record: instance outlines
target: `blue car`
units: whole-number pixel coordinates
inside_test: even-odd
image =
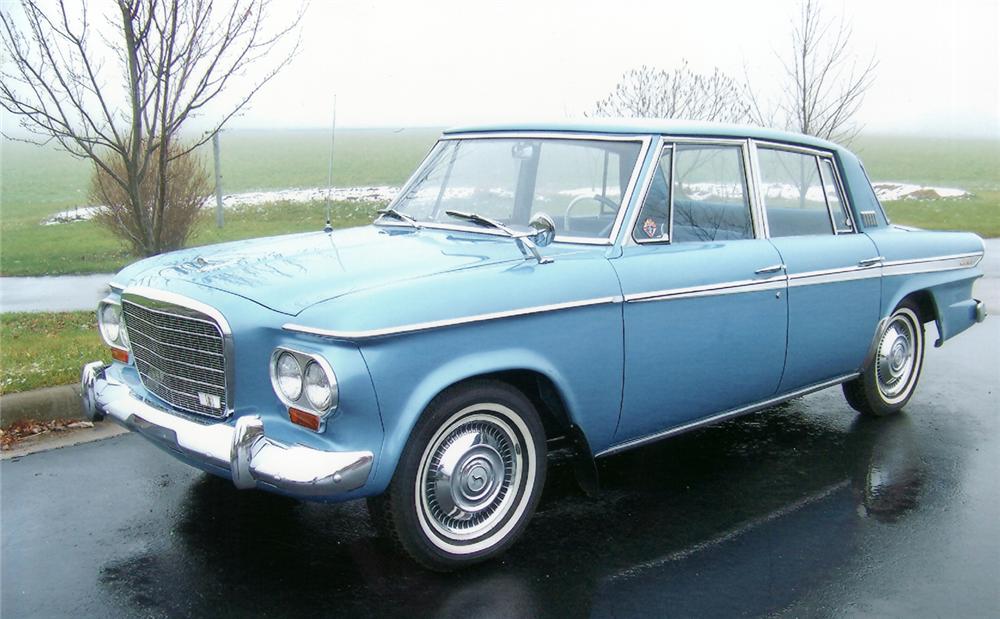
[[[522,124],[446,130],[394,201],[367,227],[306,233],[189,249],[138,261],[115,276],[98,310],[100,330],[115,362],[87,364],[82,375],[85,406],[94,420],[109,416],[193,466],[230,479],[239,488],[258,488],[313,501],[366,499],[376,527],[409,555],[430,569],[449,570],[494,557],[512,544],[527,525],[544,486],[548,451],[571,448],[584,487],[597,487],[594,460],[840,384],[850,406],[866,416],[899,412],[913,394],[922,369],[926,323],[935,322],[939,345],[985,318],[985,306],[972,296],[985,247],[974,234],[919,231],[890,224],[858,159],[843,147],[811,137],[762,129],[682,122],[619,121],[596,124]]]

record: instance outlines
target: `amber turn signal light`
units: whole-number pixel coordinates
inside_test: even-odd
[[[129,354],[127,351],[115,348],[111,348],[111,355],[114,360],[127,364],[129,361]]]
[[[289,409],[289,417],[292,423],[305,427],[314,431],[318,431],[320,427],[320,418],[316,415],[293,407]]]

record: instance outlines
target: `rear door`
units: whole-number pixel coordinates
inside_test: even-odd
[[[786,330],[785,282],[779,253],[763,236],[751,213],[752,196],[746,174],[749,159],[745,140],[680,141],[663,143],[657,163],[646,183],[641,207],[633,219],[620,257],[612,260],[624,290],[625,368],[622,415],[616,439],[620,444],[770,397],[777,390],[784,362]]]
[[[753,143],[754,167],[768,235],[780,255],[788,276],[788,347],[784,373],[778,391],[783,393],[847,375],[858,370],[872,341],[879,316],[881,263],[874,244],[864,233],[858,233],[845,200],[835,158],[828,152],[774,144]]]

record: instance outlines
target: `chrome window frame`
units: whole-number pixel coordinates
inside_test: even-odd
[[[224,421],[234,415],[236,386],[235,375],[235,360],[233,334],[230,324],[220,311],[209,305],[179,294],[143,286],[128,286],[121,293],[121,300],[135,302],[132,298],[169,306],[173,309],[186,310],[203,316],[189,315],[189,318],[204,321],[203,315],[215,321],[222,335],[225,366],[224,376],[227,401],[222,415],[215,417],[181,409],[163,399],[170,411],[175,412],[212,423]],[[159,396],[149,391],[153,396],[160,400]]]
[[[831,217],[834,229],[836,235],[846,234],[855,232],[853,218],[845,200],[844,192],[840,188],[839,182],[836,178],[836,164],[834,158],[817,157],[817,163],[819,168],[821,180],[824,188],[824,195]],[[847,215],[848,219],[847,224],[849,229],[841,230],[837,225],[837,221],[833,214],[830,199],[830,193],[827,189],[827,179],[823,167],[824,162],[829,163],[834,172],[835,179],[829,179],[832,180],[833,190],[837,195],[838,199],[843,206],[843,210]]]
[[[770,231],[765,202],[763,196],[758,152],[760,148],[785,151],[812,156],[814,160],[820,175],[820,181],[823,185],[823,195],[833,232],[831,236],[837,236],[858,233],[857,223],[854,216],[853,208],[846,191],[838,161],[833,152],[804,146],[763,140],[749,139],[755,171],[754,180],[759,198],[761,220],[763,224],[766,238],[772,238]],[[838,230],[830,205],[826,189],[825,178],[820,161],[825,159],[831,163],[835,176],[834,181],[849,218],[851,230]],[[821,236],[813,234],[795,236]]]
[[[628,225],[628,232],[622,245],[642,245],[673,244],[674,199],[673,180],[677,151],[673,148],[677,145],[695,144],[699,145],[736,146],[740,148],[743,166],[743,181],[751,223],[752,236],[744,240],[751,240],[765,238],[758,207],[757,184],[753,179],[750,152],[750,140],[746,138],[707,138],[684,136],[659,135],[656,145],[657,157],[650,164],[650,168],[640,191],[641,198],[632,210]],[[636,239],[634,233],[636,223],[655,174],[654,165],[658,165],[659,157],[666,148],[674,149],[671,161],[671,173],[668,212],[669,212],[668,237],[661,239]]]
[[[621,134],[545,131],[515,131],[513,132],[470,132],[442,134],[394,199],[390,202],[389,207],[394,208],[400,199],[408,193],[430,163],[432,154],[439,143],[452,140],[485,139],[554,139],[586,141],[633,142],[640,144],[640,148],[627,185],[623,193],[614,224],[607,237],[584,237],[556,235],[553,242],[589,245],[613,246],[618,238],[627,213],[631,207],[639,176],[653,140],[653,136],[648,134]],[[419,221],[422,228],[468,232],[507,237],[503,231],[477,226]],[[405,222],[387,221],[377,224],[381,226],[413,228]]]

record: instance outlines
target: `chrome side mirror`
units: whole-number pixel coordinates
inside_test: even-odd
[[[542,247],[549,245],[554,240],[555,234],[555,224],[553,219],[547,214],[543,212],[539,212],[530,219],[529,226],[535,231],[531,238],[535,245]]]

